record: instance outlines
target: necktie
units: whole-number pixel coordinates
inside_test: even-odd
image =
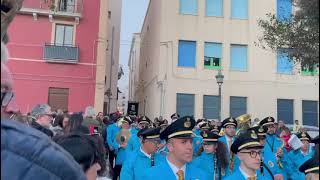
[[[257,179],[256,176],[251,176],[253,177],[248,177],[247,180],[256,180]]]
[[[176,174],[178,175],[178,180],[184,180],[184,174],[183,170],[179,170]]]

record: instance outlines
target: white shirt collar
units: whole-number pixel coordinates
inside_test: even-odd
[[[226,135],[226,138],[227,142],[231,140],[232,141],[233,141],[233,137],[230,137]]]
[[[301,149],[300,151],[302,155],[306,156],[310,154],[311,152],[312,154],[312,150],[310,145],[309,148],[307,152],[305,154]]]
[[[179,178],[177,174],[178,171],[181,170],[184,172],[184,176],[185,176],[186,170],[186,164],[183,165],[181,169],[180,169],[173,164],[167,159],[169,158],[166,158],[167,161],[174,174],[177,179]]]
[[[248,179],[250,176],[242,170],[240,166],[239,165],[239,169],[241,173],[244,177],[246,179]],[[256,177],[256,174],[255,175]]]
[[[140,151],[147,157],[150,159],[151,159],[151,155],[150,155],[147,153],[140,147]]]

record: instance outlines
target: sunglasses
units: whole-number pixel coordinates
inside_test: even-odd
[[[6,107],[11,101],[14,97],[15,96],[13,92],[1,92],[1,105],[2,107]]]

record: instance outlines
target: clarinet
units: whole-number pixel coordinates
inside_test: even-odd
[[[152,168],[155,164],[154,158],[154,154],[155,153],[151,154],[151,166]]]
[[[214,180],[218,180],[218,171],[217,162],[217,158],[215,154],[214,161]]]
[[[264,172],[263,163],[263,159],[261,158],[260,166],[260,170],[263,177],[264,176]]]

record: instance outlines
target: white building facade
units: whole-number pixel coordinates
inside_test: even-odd
[[[103,113],[111,113],[117,111],[118,103],[117,105],[118,99],[118,82],[119,60],[120,40],[121,24],[121,20],[122,0],[108,0],[108,8],[104,12],[108,17],[108,22],[107,20],[108,26],[108,45],[105,50],[107,51],[106,66],[101,68],[105,68],[106,75],[99,77],[104,80],[104,96]]]
[[[139,63],[139,68],[129,72],[131,76],[138,71],[138,83],[131,84],[129,91],[129,99],[139,101],[139,113],[152,118],[162,115],[169,120],[171,114],[177,112],[181,115],[192,115],[196,118],[218,119],[219,112],[219,99],[218,86],[215,76],[220,68],[224,76],[224,81],[222,85],[222,103],[221,112],[222,119],[232,116],[236,117],[242,114],[249,113],[252,117],[261,119],[268,116],[272,116],[279,120],[283,120],[288,124],[292,124],[296,118],[305,125],[318,126],[319,122],[318,112],[319,90],[318,76],[317,72],[301,71],[299,65],[294,65],[285,57],[273,52],[264,50],[255,45],[261,32],[256,21],[261,18],[265,18],[267,13],[276,13],[286,16],[292,9],[285,0],[192,0],[151,0],[148,9],[140,35],[141,42],[138,46],[130,49],[140,48],[139,58],[135,58]],[[136,42],[132,46],[137,46]]]

